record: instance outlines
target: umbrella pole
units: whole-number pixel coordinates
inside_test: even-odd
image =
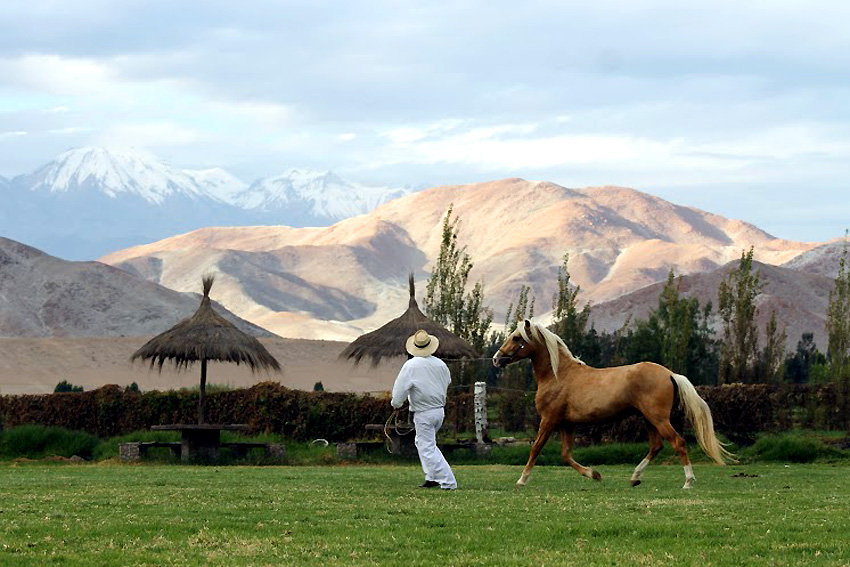
[[[207,369],[207,360],[203,359],[201,362],[200,394],[199,401],[199,424],[203,424],[205,421],[204,408],[205,410],[205,393]]]

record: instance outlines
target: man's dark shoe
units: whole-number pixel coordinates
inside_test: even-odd
[[[422,484],[418,486],[421,488],[432,488],[440,486],[439,482],[428,480],[427,480]]]

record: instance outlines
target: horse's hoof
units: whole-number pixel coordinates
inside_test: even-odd
[[[640,480],[632,480],[630,481],[631,487],[635,487],[641,484],[642,481]]]
[[[602,480],[602,478],[601,474],[594,470],[593,472],[592,470],[592,476],[593,480],[600,481]]]

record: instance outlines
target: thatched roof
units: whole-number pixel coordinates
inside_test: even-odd
[[[214,278],[206,275],[203,279],[203,296],[200,306],[194,315],[180,322],[170,329],[153,338],[135,352],[131,357],[131,361],[140,360],[145,361],[150,360],[151,367],[158,366],[160,371],[166,362],[173,363],[178,369],[187,367],[197,361],[217,361],[248,365],[253,370],[281,370],[278,362],[257,339],[244,333],[213,310],[209,294]]]
[[[413,274],[409,278],[410,299],[408,308],[401,316],[389,322],[376,330],[361,336],[351,343],[338,357],[344,359],[352,359],[356,365],[363,357],[371,357],[373,365],[377,365],[383,357],[406,356],[405,344],[407,339],[418,330],[422,329],[437,337],[441,343],[434,355],[442,359],[476,358],[478,355],[469,344],[423,314],[416,301]]]

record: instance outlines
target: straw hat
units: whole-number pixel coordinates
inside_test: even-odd
[[[422,357],[426,357],[431,355],[436,351],[439,346],[439,340],[436,336],[428,334],[425,330],[420,329],[406,340],[406,351],[413,356]]]

